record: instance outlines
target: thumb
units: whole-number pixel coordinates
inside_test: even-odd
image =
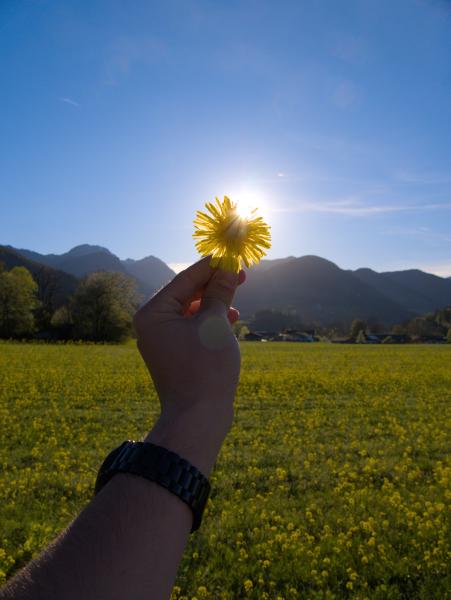
[[[218,268],[214,273],[205,288],[202,298],[200,308],[200,313],[207,310],[220,314],[227,315],[228,311],[230,307],[237,287],[239,283],[239,274]]]

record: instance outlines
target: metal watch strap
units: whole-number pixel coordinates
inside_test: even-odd
[[[129,473],[143,477],[161,485],[176,495],[190,507],[193,513],[192,532],[199,528],[204,510],[210,491],[210,484],[207,478],[195,467],[175,453],[160,446],[145,442],[137,442],[129,440],[124,442],[107,456],[99,471],[95,486],[95,494],[117,473]]]

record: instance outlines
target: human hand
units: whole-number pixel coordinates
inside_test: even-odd
[[[209,266],[210,258],[206,257],[180,273],[165,287],[149,300],[137,313],[134,320],[137,336],[138,347],[154,382],[161,403],[161,417],[146,440],[171,446],[176,452],[182,437],[189,439],[191,435],[211,440],[215,446],[219,445],[232,424],[233,416],[233,402],[240,372],[240,355],[238,343],[229,324],[236,321],[239,315],[238,311],[230,307],[237,286],[245,280],[244,270],[237,274],[218,269],[213,269]]]

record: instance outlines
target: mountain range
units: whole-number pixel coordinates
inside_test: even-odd
[[[35,267],[30,270],[36,270],[36,265],[44,265],[52,269],[69,274],[78,279],[96,271],[105,271],[120,272],[128,275],[136,281],[138,291],[145,297],[151,295],[161,286],[172,278],[176,274],[164,262],[152,255],[139,260],[127,259],[122,261],[105,247],[94,245],[84,244],[75,247],[63,254],[42,254],[26,249],[19,249],[8,246],[0,246],[0,260],[5,261],[3,257],[8,253],[13,253],[32,262]],[[11,263],[11,256],[6,263]]]
[[[365,267],[354,271],[342,269],[332,262],[317,256],[303,256],[272,260],[265,260],[248,272],[246,283],[238,289],[234,304],[239,308],[244,319],[249,319],[257,310],[272,309],[296,315],[304,324],[343,325],[356,318],[382,323],[388,326],[443,307],[451,305],[451,278],[444,278],[415,269],[380,273]],[[37,279],[58,281],[60,290],[57,304],[61,304],[74,290],[79,279],[92,272],[100,270],[115,271],[127,274],[135,280],[139,291],[147,298],[176,274],[163,261],[151,255],[139,260],[127,259],[123,261],[106,248],[94,245],[82,244],[63,254],[41,254],[30,250],[14,248],[10,246],[0,246],[0,260],[9,268],[16,265],[26,266]]]

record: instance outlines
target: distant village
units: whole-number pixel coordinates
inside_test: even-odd
[[[326,342],[340,344],[440,344],[451,343],[451,305],[422,316],[417,316],[408,321],[388,327],[373,321],[368,322],[358,318],[354,319],[348,327],[344,324],[337,328],[320,326],[306,326],[300,323],[285,323],[290,316],[277,311],[268,310],[257,313],[250,322],[240,321],[235,329],[238,339],[243,341],[266,342],[294,342],[305,343]]]
[[[280,332],[262,331],[248,331],[239,336],[239,339],[243,341],[262,342],[287,342],[312,343],[324,341],[339,344],[406,344],[410,343],[437,344],[442,344],[449,343],[448,336],[444,335],[413,335],[388,332],[382,333],[366,333],[362,330],[355,336],[351,335],[342,337],[330,337],[321,335],[317,335],[314,329],[301,330],[293,329],[286,329]]]

